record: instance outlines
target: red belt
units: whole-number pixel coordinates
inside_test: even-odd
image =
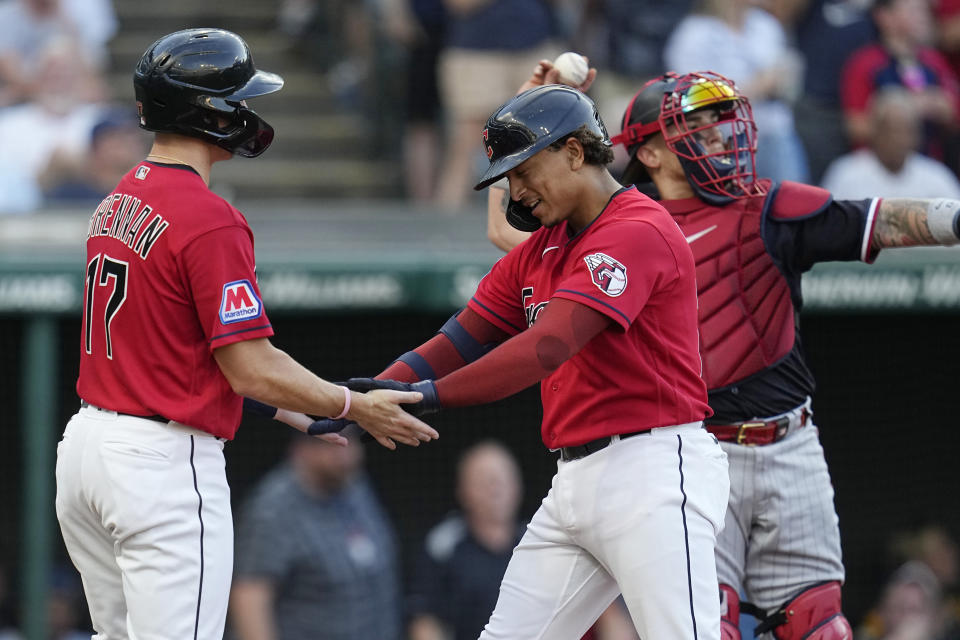
[[[719,440],[746,445],[766,445],[780,440],[789,433],[792,420],[798,420],[796,430],[806,425],[810,414],[805,407],[798,417],[788,416],[766,421],[748,421],[740,423],[720,425],[716,424],[706,424],[705,428]]]

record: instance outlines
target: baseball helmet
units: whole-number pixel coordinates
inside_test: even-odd
[[[264,152],[274,139],[274,129],[245,104],[246,99],[275,92],[283,86],[283,79],[278,75],[256,69],[249,48],[243,39],[230,31],[213,28],[195,28],[168,34],[151,45],[137,63],[134,73],[134,85],[141,127],[150,131],[176,133],[201,139],[241,156],[254,157]]]
[[[490,164],[475,189],[481,190],[500,179],[508,172],[548,146],[583,127],[600,138],[607,147],[612,145],[605,127],[592,100],[579,91],[565,85],[544,85],[524,91],[500,107],[488,120],[482,132],[483,141]],[[518,202],[512,200],[507,208],[507,221],[516,228],[525,231],[533,231],[540,227],[540,222],[529,210]]]
[[[656,134],[662,135],[668,149],[677,155],[689,183],[699,197],[710,204],[720,204],[763,192],[756,178],[756,127],[749,102],[732,81],[716,73],[705,71],[681,75],[671,72],[649,81],[641,88],[629,103],[623,117],[621,131],[612,141],[625,146],[630,158],[621,179],[624,184],[641,184],[651,182],[644,166],[636,156],[637,149]],[[699,141],[701,131],[714,126],[722,128],[726,149],[718,152],[708,152]],[[717,110],[718,122],[703,126],[690,126],[685,118],[690,114],[703,109]]]

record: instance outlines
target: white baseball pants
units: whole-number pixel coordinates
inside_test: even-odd
[[[229,492],[224,469],[223,442],[204,432],[173,422],[166,424],[90,407],[84,408],[70,419],[57,450],[56,478],[57,482],[56,510],[66,547],[81,576],[97,640],[220,640],[223,635],[232,572],[233,532]]]
[[[652,433],[613,442],[608,447],[577,460],[560,462],[551,489],[529,525],[506,570],[496,607],[481,636],[481,640],[578,640],[620,592],[641,638],[660,640],[720,640],[720,613],[714,553],[716,536],[722,527],[730,484],[726,456],[714,437],[695,424],[655,429]]]

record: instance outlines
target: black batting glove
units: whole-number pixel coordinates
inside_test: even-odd
[[[416,403],[406,403],[399,405],[407,412],[417,417],[438,412],[441,408],[434,381],[429,379],[411,383],[371,378],[350,378],[344,384],[351,390],[365,393],[377,389],[385,389],[399,391],[409,391],[420,392],[423,396],[422,400]]]
[[[340,432],[350,425],[356,425],[356,423],[348,419],[340,419],[323,418],[313,421],[307,428],[307,434],[312,436]]]

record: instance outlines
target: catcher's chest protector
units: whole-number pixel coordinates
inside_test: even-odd
[[[794,310],[787,282],[767,252],[760,234],[760,225],[766,196],[733,201],[722,208],[700,204],[695,210],[683,213],[671,212],[687,239],[695,258],[699,305],[700,346],[704,379],[711,390],[730,385],[770,366],[788,353],[795,341]]]

